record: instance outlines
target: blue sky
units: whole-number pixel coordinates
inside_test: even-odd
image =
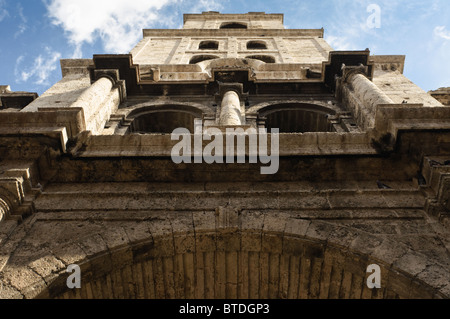
[[[199,13],[210,10],[226,13],[245,13],[253,11],[263,11],[267,13],[284,13],[286,28],[325,28],[325,38],[335,50],[362,50],[369,48],[373,54],[406,55],[405,75],[426,91],[450,85],[450,0],[317,0],[313,1],[293,0],[279,1],[263,0],[46,0],[0,0],[0,85],[10,85],[13,91],[29,91],[41,94],[53,84],[61,79],[59,58],[92,58],[92,54],[113,53],[127,53],[142,38],[142,28],[182,28],[182,13]],[[373,20],[373,10],[371,5],[376,5],[380,10],[380,20]],[[368,21],[380,21],[379,27],[369,27]]]

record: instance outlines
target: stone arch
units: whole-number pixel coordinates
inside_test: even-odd
[[[10,205],[4,199],[0,198],[0,223],[9,216],[10,212]]]
[[[242,22],[225,22],[220,25],[220,29],[247,29],[248,27],[248,25],[246,23]]]
[[[247,48],[247,50],[263,50],[267,49],[267,44],[265,41],[257,40],[250,40],[252,41],[248,41],[246,46]]]
[[[248,69],[246,70],[256,71],[260,69],[265,63],[259,60],[238,58],[221,58],[217,59],[209,60],[198,63],[202,70],[211,76],[212,70],[219,70],[224,69],[231,70],[229,69],[243,70]]]
[[[178,128],[187,128],[191,133],[194,132],[194,126],[195,116],[188,112],[177,110],[178,111],[170,110],[159,110],[161,111],[150,112],[143,114],[134,118],[130,125],[129,132],[132,133],[139,133],[143,134],[148,133],[160,133],[169,134]]]
[[[170,133],[177,128],[186,128],[193,132],[194,122],[196,118],[202,118],[203,115],[211,111],[203,105],[190,103],[153,103],[151,104],[141,104],[130,109],[126,116],[127,121],[131,123],[129,131],[131,133],[137,132],[146,133]]]
[[[324,103],[318,104],[290,101],[285,101],[283,102],[271,102],[257,105],[248,110],[248,113],[257,113],[259,117],[263,120],[264,124],[267,129],[278,128],[281,133],[287,133],[296,132],[300,133],[307,132],[328,132],[332,131],[332,126],[328,121],[328,116],[336,114],[336,110],[332,108],[328,105],[324,105]]]
[[[301,105],[301,107],[319,112],[326,114],[335,114],[340,109],[335,106],[331,105],[324,101],[313,101],[297,100],[293,99],[291,100],[277,100],[266,102],[260,103],[253,106],[246,111],[249,113],[257,113],[263,115],[265,115],[277,109],[280,105],[284,105],[287,107],[296,107],[296,105]]]
[[[28,260],[28,264],[18,266],[19,255],[11,260],[1,274],[7,284],[27,298],[249,298],[255,299],[274,298],[370,298],[446,298],[439,290],[443,285],[422,282],[414,273],[408,273],[398,260],[410,260],[413,256],[418,264],[427,262],[427,257],[411,251],[394,241],[380,243],[380,239],[363,231],[318,220],[298,219],[287,213],[242,211],[220,208],[215,212],[167,213],[131,223],[130,221],[101,228],[101,233],[92,234],[88,237],[81,235],[75,239],[64,233],[59,235],[71,238],[71,242],[51,249],[54,254]],[[69,290],[66,285],[67,274],[66,269],[69,264],[79,264],[82,272],[82,290]],[[365,284],[367,267],[370,263],[381,266],[381,290],[369,290]],[[11,269],[22,274],[19,279],[11,273]],[[423,272],[431,272],[437,269],[426,268]],[[36,281],[36,273],[43,277]],[[34,277],[30,273],[30,268],[35,271]],[[395,254],[401,248],[402,252]]]
[[[204,61],[216,59],[218,59],[221,57],[214,55],[196,55],[192,57],[191,57],[189,61],[189,64],[196,64]]]
[[[124,115],[129,119],[141,114],[154,111],[164,110],[168,110],[170,109],[175,111],[180,110],[191,113],[196,116],[200,116],[203,114],[212,114],[215,112],[204,105],[199,103],[187,102],[183,102],[167,100],[168,101],[161,101],[141,103],[134,105],[122,110]]]
[[[262,61],[266,63],[276,63],[276,58],[270,55],[251,55],[244,58],[249,59],[253,59]]]
[[[219,42],[214,40],[207,40],[205,41],[201,41],[199,44],[199,49],[202,50],[218,50],[219,46]]]
[[[23,189],[16,183],[8,185],[0,186],[0,222],[10,216],[22,203],[24,196]]]

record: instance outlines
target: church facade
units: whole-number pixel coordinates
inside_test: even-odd
[[[26,92],[12,92],[7,85],[0,88],[0,298],[15,298],[264,299],[338,299],[450,298],[450,121],[449,88],[426,93],[403,75],[405,56],[372,56],[369,50],[336,52],[324,41],[324,29],[284,29],[282,14],[205,12],[185,15],[183,29],[143,30],[143,38],[128,55],[94,55],[92,59],[61,59],[62,79],[41,96]],[[80,289],[68,284],[74,264],[79,269]]]

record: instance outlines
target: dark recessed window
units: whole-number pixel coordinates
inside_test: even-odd
[[[265,42],[263,41],[250,41],[248,42],[247,43],[247,49],[250,50],[262,50],[267,49],[267,46]]]
[[[194,126],[193,128],[195,116],[191,114],[185,112],[167,111],[162,111],[158,112],[154,112],[141,115],[135,118],[131,124],[130,129],[130,133],[171,133],[177,128],[186,128],[192,132],[193,132]]]
[[[273,104],[258,111],[258,117],[264,121],[264,125],[268,130],[278,128],[280,133],[293,133],[316,132],[336,132],[333,125],[328,118],[336,113],[333,109],[321,105],[298,103],[282,103],[280,104]]]
[[[219,46],[219,42],[217,41],[201,41],[199,45],[199,49],[206,50],[218,50]]]
[[[263,55],[254,55],[250,56],[247,56],[246,58],[259,60],[264,62],[267,63],[275,63],[275,58],[271,56]]]
[[[225,22],[227,23],[223,23],[220,27],[220,29],[247,29],[247,25],[245,23],[233,22]]]
[[[191,58],[189,63],[191,64],[195,64],[203,61],[215,59],[219,58],[218,56],[210,55],[198,55]]]
[[[274,128],[278,128],[280,133],[293,133],[316,132],[329,132],[333,131],[332,126],[328,123],[326,115],[319,113],[303,110],[280,110],[266,115],[266,121],[265,126],[269,131]]]

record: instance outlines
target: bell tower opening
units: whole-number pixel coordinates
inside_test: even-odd
[[[226,22],[221,24],[220,29],[246,29],[248,28],[247,24],[240,22]]]

